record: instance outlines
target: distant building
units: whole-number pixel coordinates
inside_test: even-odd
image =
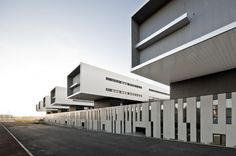
[[[36,106],[36,111],[41,112],[47,111],[46,110],[44,106],[43,108],[43,101],[39,101],[38,105],[37,103]]]
[[[173,1],[167,0],[150,0],[132,16],[132,72],[145,77],[162,83],[170,86],[170,100],[162,103],[162,109],[158,114],[163,114],[160,138],[164,138],[203,143],[231,146],[236,146],[236,115],[236,85],[236,43],[236,0],[177,0]]]
[[[69,110],[69,106],[54,106],[51,104],[51,100],[50,96],[45,96],[43,99],[43,106],[45,107],[47,115],[48,114],[60,112],[65,112]]]
[[[142,134],[148,137],[218,145],[230,147],[236,147],[236,43],[236,0],[150,0],[133,15],[131,20],[132,42],[132,72],[145,77],[162,83],[170,86],[170,100],[168,93],[162,91],[163,89],[117,74],[92,66],[82,63],[73,71],[67,76],[67,84],[68,98],[77,99],[95,100],[95,109],[53,114],[46,117],[45,121],[52,124],[59,124],[65,126],[69,126],[120,134]]]
[[[67,97],[67,89],[63,87],[55,87],[55,88],[51,90],[50,94],[50,98],[51,106],[65,106],[69,107],[69,111],[81,110],[86,109],[92,108],[94,106],[94,102],[92,101],[85,100],[69,99]],[[64,111],[63,109],[62,111]]]
[[[162,89],[156,86],[148,84],[138,80],[112,72],[93,66],[83,63],[82,63],[68,75],[67,80],[67,90],[68,98],[72,99],[89,100],[94,100],[95,108],[112,106],[116,106],[130,104],[140,102],[147,102],[154,99],[168,99],[169,95],[167,91],[163,93]]]

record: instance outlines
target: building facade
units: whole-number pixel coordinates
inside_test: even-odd
[[[236,92],[228,94],[218,94],[217,99],[213,100],[215,95],[208,95],[197,97],[192,97],[168,100],[164,100],[153,102],[127,105],[110,107],[61,113],[47,115],[45,121],[50,124],[73,127],[119,134],[140,135],[144,135],[147,137],[151,137],[163,139],[210,144],[220,145],[230,147],[236,147],[236,121],[234,117],[236,113]],[[218,115],[214,117],[212,110],[216,111]],[[232,115],[226,115],[228,111]],[[210,104],[214,103],[214,105]]]
[[[168,89],[164,92],[161,90],[165,90],[156,86],[148,84],[138,80],[112,72],[90,65],[83,63],[81,63],[78,67],[69,74],[67,78],[67,93],[69,98],[73,99],[94,100],[96,108],[129,104],[140,102],[146,102],[152,99],[169,99]]]
[[[45,107],[43,105],[43,101],[39,101],[38,105],[37,103],[36,106],[36,111],[41,112],[42,112],[46,111]]]
[[[236,104],[233,96],[236,89],[236,45],[234,44],[236,40],[236,1],[232,0],[228,0],[224,1],[220,0],[174,0],[176,1],[164,0],[158,1],[150,0],[132,16],[132,72],[170,86],[170,99],[168,106],[172,109],[165,112],[165,102],[164,105],[164,113],[176,115],[185,123],[177,122],[184,127],[175,126],[179,128],[176,134],[178,140],[193,141],[210,144],[217,144],[229,146],[235,146],[236,135],[235,130],[235,110]],[[174,134],[172,129],[176,128],[172,125],[171,130],[164,129],[164,133],[171,133],[173,138]],[[178,111],[174,112],[172,110],[176,107],[183,107],[183,113]],[[196,128],[196,122],[198,123]]]
[[[144,87],[135,81],[104,71],[85,64],[82,64],[67,77],[68,98],[99,100],[108,97],[129,100],[137,103],[126,103],[130,105],[113,106],[108,104],[103,108],[97,108],[89,110],[84,110],[47,115],[45,121],[51,124],[74,127],[120,134],[144,135],[149,137],[206,144],[211,144],[232,147],[236,147],[236,85],[235,81],[236,77],[236,35],[236,0],[177,0],[173,1],[169,0],[150,0],[132,16],[132,72],[170,86],[170,99],[168,99],[166,94],[159,96],[164,93],[157,88],[152,89],[158,92],[157,98],[149,98],[156,96],[149,92],[141,91],[140,88],[147,91],[151,91],[149,87]]]
[[[45,96],[43,99],[43,104],[46,108],[46,114],[48,114],[60,112],[64,112],[69,110],[69,106],[54,106],[51,104],[51,100],[50,96]]]
[[[85,100],[69,99],[67,97],[67,89],[64,87],[59,87],[57,86],[51,90],[50,95],[51,100],[50,101],[52,106],[64,106],[69,107],[69,111],[72,111],[85,109],[92,108],[94,106],[94,102],[92,101]]]
[[[176,1],[163,0],[159,1],[151,0],[138,11],[132,18],[132,72],[162,83],[170,86],[171,98],[178,98],[230,92],[236,91],[236,85],[234,82],[236,75],[235,66],[236,68],[236,48],[235,43],[236,11],[235,7],[236,1],[232,0],[202,0],[198,1],[190,0],[174,0]]]

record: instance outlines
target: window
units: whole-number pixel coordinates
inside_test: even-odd
[[[133,106],[131,109],[131,121],[133,121]]]
[[[117,112],[115,108],[115,120],[117,120]]]
[[[140,94],[129,92],[119,90],[115,89],[106,88],[106,91],[111,92],[122,94],[133,96],[140,97],[142,97],[142,95]]]
[[[216,95],[214,96],[213,97],[213,104],[212,108],[213,118],[213,124],[218,124],[218,100]]]
[[[187,119],[187,106],[186,99],[183,99],[183,122],[186,123]]]
[[[200,97],[197,97],[196,102],[196,130],[197,130],[196,134],[196,138],[197,142],[200,142],[200,120],[201,122],[200,113]]]
[[[168,95],[169,95],[169,94],[162,92],[152,89],[149,89],[149,91],[161,94]]]
[[[125,122],[126,119],[126,108],[123,109],[123,116],[124,114],[123,118]]]
[[[160,116],[160,118],[161,122],[160,120],[161,124],[161,138],[163,138],[163,113],[164,107],[163,106],[163,102],[161,102],[160,108],[161,106],[160,110],[161,108]]]
[[[129,106],[127,109],[127,121],[129,121]]]
[[[47,106],[46,105],[46,100],[44,96],[43,101],[43,107]]]
[[[101,114],[100,110],[98,111],[99,115],[98,113],[99,119],[100,122],[101,120]]]
[[[213,144],[216,145],[220,145],[225,146],[226,144],[226,135],[224,134],[217,134],[213,133]]]
[[[140,121],[142,121],[142,106],[140,106]]]
[[[191,126],[189,122],[187,122],[186,125],[187,134],[186,135],[186,139],[187,141],[191,141]]]
[[[152,107],[151,109],[151,104],[149,104],[149,121],[151,121],[151,111]]]
[[[175,108],[175,138],[177,141],[178,137],[178,102],[176,98],[174,106]]]
[[[137,88],[142,89],[142,86],[137,85],[130,83],[118,80],[113,78],[107,77],[106,76],[106,80],[111,81],[117,83],[118,83],[129,86]]]
[[[232,101],[231,94],[227,94],[226,97],[226,124],[232,124]]]
[[[133,107],[131,107],[131,133],[133,133]]]
[[[106,120],[108,120],[107,109],[106,109],[105,113],[106,111]]]
[[[96,109],[95,114],[95,120],[98,120],[98,111]]]
[[[135,107],[135,121],[137,121],[137,107]]]

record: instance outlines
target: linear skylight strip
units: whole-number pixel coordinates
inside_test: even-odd
[[[137,49],[140,50],[141,50],[147,47],[161,39],[167,36],[177,30],[190,23],[190,21],[187,13],[185,13],[179,17],[165,26],[160,29],[151,35],[139,42],[136,46]]]

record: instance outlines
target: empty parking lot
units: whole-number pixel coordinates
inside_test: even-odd
[[[213,156],[229,155],[236,156],[236,149],[211,146],[185,143],[172,141],[163,141],[163,140],[140,137],[111,134],[107,133],[82,130],[38,124],[12,123],[5,123],[4,125],[16,136],[33,155],[37,156],[50,155],[63,156],[67,155],[70,156],[74,155],[89,156],[97,156],[112,155],[129,156],[133,155],[138,156],[165,155],[180,155],[184,156],[215,155]]]

